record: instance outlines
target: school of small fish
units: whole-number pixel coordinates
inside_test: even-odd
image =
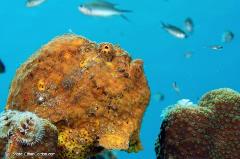
[[[116,6],[118,5],[105,0],[94,0],[89,2],[83,3],[78,6],[78,11],[84,15],[88,16],[97,17],[102,17],[106,18],[109,17],[118,16],[122,18],[127,21],[129,21],[128,17],[126,16],[127,14],[132,12],[132,10],[121,9]],[[178,39],[186,39],[192,36],[193,36],[193,32],[195,32],[194,27],[194,23],[191,17],[186,17],[183,23],[183,27],[179,27],[175,25],[163,22],[161,23],[162,29],[170,35]],[[217,42],[217,44],[204,46],[207,48],[214,51],[218,51],[223,50],[225,44],[231,43],[235,37],[234,33],[232,31],[228,30],[228,31],[223,32],[222,37],[220,42]],[[29,8],[37,7],[37,6],[41,5],[47,1],[48,0],[26,0],[26,7]],[[159,92],[155,94],[155,99],[158,101],[162,101],[165,99],[165,95],[161,92]],[[172,87],[175,92],[180,93],[180,89],[176,81],[172,82]],[[185,58],[188,59],[192,58],[193,54],[193,51],[187,51],[183,54]],[[0,60],[0,74],[5,73],[5,67],[4,63]],[[73,31],[69,28],[68,32],[72,33]]]

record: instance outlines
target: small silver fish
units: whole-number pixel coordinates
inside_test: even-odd
[[[194,24],[191,18],[186,18],[184,22],[185,30],[190,33],[192,33],[194,29]]]
[[[180,39],[184,39],[188,37],[186,33],[181,29],[177,27],[170,24],[166,24],[162,23],[162,28],[167,32],[175,37]]]
[[[159,92],[154,95],[154,99],[157,101],[163,101],[165,99],[165,95],[163,93]]]
[[[177,84],[176,81],[172,83],[172,86],[174,90],[178,93],[180,93],[180,89]]]
[[[126,16],[124,14],[132,11],[128,10],[124,10],[116,8],[116,4],[111,3],[106,1],[101,0],[97,0],[89,3],[82,4],[78,7],[79,11],[85,15],[91,16],[104,17],[116,16],[120,16],[126,20],[128,20]]]
[[[5,67],[4,63],[0,60],[0,74],[3,73],[5,73]]]
[[[30,7],[29,8],[38,6],[39,5],[46,1],[47,0],[27,0],[26,5],[26,7]]]
[[[190,51],[184,53],[184,57],[187,59],[190,59],[192,57],[193,53]]]
[[[223,49],[223,46],[221,45],[213,45],[208,47],[211,49],[217,51],[219,51]]]
[[[224,32],[222,36],[222,42],[227,43],[231,42],[234,38],[234,33],[230,31],[226,31],[228,32]]]

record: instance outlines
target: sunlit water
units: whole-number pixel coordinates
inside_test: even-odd
[[[190,98],[194,103],[198,101],[202,94],[212,89],[224,87],[229,87],[239,91],[240,69],[240,2],[239,0],[203,0],[199,1],[193,0],[136,0],[128,1],[112,0],[112,2],[117,3],[119,8],[132,10],[133,12],[126,15],[130,20],[130,23],[120,17],[104,18],[100,18],[84,16],[77,10],[77,6],[83,2],[79,0],[49,0],[45,3],[35,8],[25,8],[25,0],[17,0],[13,1],[5,0],[0,0],[0,57],[6,65],[6,73],[0,75],[0,99],[1,111],[4,108],[8,94],[9,86],[17,68],[37,50],[44,44],[56,36],[69,32],[69,29],[76,34],[82,35],[96,42],[110,42],[118,44],[130,53],[134,59],[139,58],[144,60],[145,70],[152,94],[152,99],[145,114],[141,131],[141,138],[144,150],[136,154],[129,154],[122,152],[117,152],[119,159],[155,159],[154,143],[158,133],[161,122],[161,112],[167,106],[173,104],[178,100],[184,98]],[[195,24],[194,32],[192,36],[184,40],[177,39],[166,33],[161,27],[161,22],[169,23],[183,28],[183,22],[186,17],[191,17]],[[231,30],[235,35],[235,39],[230,44],[224,44],[223,51],[214,51],[208,48],[209,45],[221,44],[221,38],[223,31]],[[161,102],[154,100],[154,96],[157,92],[161,92],[165,94],[165,100]],[[180,89],[180,94],[177,94],[172,88],[172,83],[176,81]],[[190,59],[186,59],[183,54],[188,51],[192,51],[193,55]]]

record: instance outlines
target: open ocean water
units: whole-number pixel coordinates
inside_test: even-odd
[[[119,159],[155,159],[154,144],[157,137],[162,119],[161,114],[164,108],[175,103],[180,99],[185,98],[189,99],[196,103],[201,96],[208,91],[218,88],[227,87],[240,91],[240,0],[203,0],[199,1],[193,0],[133,0],[129,1],[111,0],[111,2],[118,4],[118,8],[130,10],[133,12],[124,14],[128,17],[129,21],[117,16],[105,18],[88,16],[81,14],[77,8],[81,4],[89,1],[73,0],[48,0],[44,3],[34,8],[27,8],[24,0],[0,0],[0,58],[6,66],[6,72],[0,75],[0,111],[4,109],[8,95],[9,87],[18,67],[43,45],[55,37],[62,34],[72,32],[97,42],[110,42],[119,45],[130,53],[134,59],[139,58],[144,61],[144,67],[151,91],[152,97],[144,117],[141,132],[141,139],[144,150],[135,154],[130,154],[123,152],[116,152]],[[190,17],[194,23],[194,32],[187,39],[178,39],[172,36],[162,29],[161,22],[172,24],[182,28],[187,17]],[[229,43],[222,43],[222,34],[227,31],[231,31],[235,34],[233,41]],[[165,97],[163,101],[159,101],[154,98],[160,91]],[[177,94],[172,87],[172,82],[176,82],[181,92]],[[223,50],[214,50],[208,47],[214,45],[223,45]],[[187,51],[192,53],[190,59],[184,56]]]

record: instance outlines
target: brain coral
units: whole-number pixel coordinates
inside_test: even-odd
[[[50,158],[55,158],[57,147],[57,139],[58,135],[57,128],[48,121],[44,119],[37,117],[34,113],[28,112],[21,112],[8,110],[8,111],[1,113],[0,118],[0,134],[1,132],[0,141],[0,158],[22,159],[27,157],[37,159]],[[40,153],[50,153],[53,155],[49,156],[40,155]],[[29,153],[28,156],[24,153]],[[32,153],[31,157],[29,155]]]
[[[230,89],[217,89],[209,92],[203,96],[199,103],[199,106],[182,106],[177,104],[168,111],[162,124],[159,136],[155,148],[158,159],[166,159],[164,158],[179,159],[187,158],[190,159],[234,159],[239,158],[240,154],[240,94],[237,92]]]
[[[77,35],[64,35],[55,39],[43,47],[24,64],[18,70],[10,88],[10,92],[6,109],[35,112],[38,116],[49,120],[56,125],[59,131],[59,148],[66,151],[71,150],[69,155],[73,158],[83,158],[91,152],[99,151],[103,149],[118,149],[132,151],[137,151],[142,148],[139,139],[139,132],[142,118],[149,101],[150,91],[143,70],[143,62],[140,60],[132,60],[130,56],[123,50],[119,46],[115,46],[109,43],[105,43],[97,44]],[[69,141],[67,138],[73,138],[78,137],[78,140]]]

